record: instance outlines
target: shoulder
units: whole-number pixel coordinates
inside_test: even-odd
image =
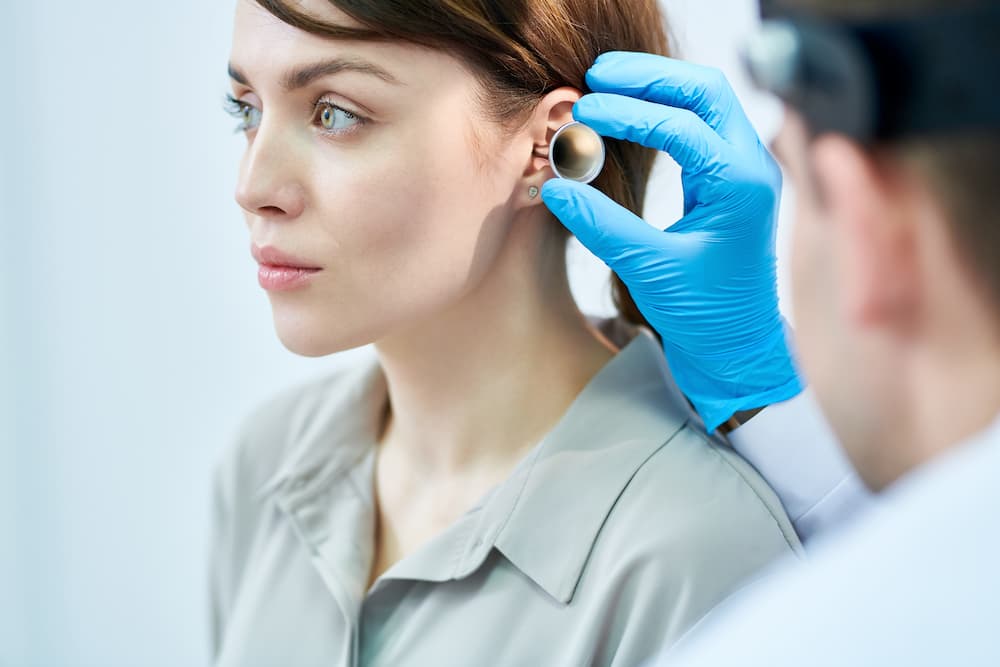
[[[696,557],[706,550],[758,545],[761,549],[776,554],[801,552],[801,546],[790,520],[776,494],[761,476],[721,438],[710,436],[689,422],[644,464],[625,491],[616,510],[626,522],[638,521],[652,529],[649,548],[669,546],[674,550],[682,547]]]
[[[801,546],[778,499],[756,472],[724,443],[709,436],[688,423],[669,439],[638,469],[617,500],[598,537],[588,563],[585,586],[602,598],[627,600],[629,613],[642,615],[643,623],[628,642],[623,639],[619,649],[639,663],[651,654],[674,643],[717,606],[766,575],[776,563],[801,552]]]
[[[711,437],[687,424],[640,467],[617,501],[600,536],[594,556],[598,570],[617,572],[618,578],[645,582],[645,597],[656,609],[673,609],[681,625],[691,624],[737,590],[761,576],[775,561],[802,554],[800,542],[778,498],[761,477],[723,441]]]

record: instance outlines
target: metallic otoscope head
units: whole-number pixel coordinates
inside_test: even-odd
[[[558,177],[584,183],[591,183],[602,171],[605,161],[605,147],[602,137],[593,129],[582,123],[573,121],[559,128],[552,139],[549,151],[549,161],[554,173]]]

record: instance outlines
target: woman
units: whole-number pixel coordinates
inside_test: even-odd
[[[541,204],[537,191],[552,174],[545,157],[552,133],[568,120],[595,55],[611,48],[665,52],[661,18],[653,0],[445,1],[239,0],[230,67],[234,87],[230,105],[248,139],[237,191],[281,340],[292,352],[317,357],[374,341],[378,356],[368,364],[283,393],[253,414],[219,470],[213,573],[214,648],[217,665],[632,665],[668,645],[769,562],[799,546],[774,494],[749,467],[707,436],[670,379],[655,338],[618,320],[602,335],[579,313],[569,292],[564,255],[565,233]],[[636,146],[609,141],[608,166],[595,184],[627,207],[640,210],[653,156]]]

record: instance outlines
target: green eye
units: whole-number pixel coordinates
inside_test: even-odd
[[[224,111],[240,122],[236,128],[236,132],[246,132],[256,128],[260,121],[260,110],[250,105],[227,94],[223,105]]]
[[[360,122],[360,118],[356,115],[346,110],[326,102],[321,102],[319,117],[320,124],[326,131],[339,131],[348,129]]]
[[[241,121],[238,129],[245,132],[255,129],[259,123],[261,114],[260,110],[246,103],[240,103],[239,111],[236,117]]]
[[[332,129],[335,125],[335,115],[333,109],[326,107],[322,112],[321,117],[321,121],[323,125],[326,129]]]

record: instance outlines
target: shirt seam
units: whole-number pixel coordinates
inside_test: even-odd
[[[852,475],[847,474],[828,491],[792,521],[797,524],[807,519],[807,518],[852,479]]]
[[[574,574],[573,580],[567,579],[560,586],[568,586],[572,588],[560,597],[566,597],[564,604],[571,602],[589,563],[601,535],[622,499],[629,490],[636,477],[649,462],[681,435],[686,430],[692,430],[690,419],[685,419],[675,431],[663,440],[642,459],[625,482],[607,509],[605,515],[590,540],[590,544],[583,559],[580,563],[579,571]]]
[[[718,449],[719,445],[696,429],[689,429],[706,443],[715,456],[739,476],[744,485],[752,492],[773,522],[790,550],[798,556],[803,552],[802,547],[792,542],[778,517],[768,503],[743,472],[722,454]],[[794,535],[794,526],[790,526]],[[789,516],[789,523],[792,523]]]

